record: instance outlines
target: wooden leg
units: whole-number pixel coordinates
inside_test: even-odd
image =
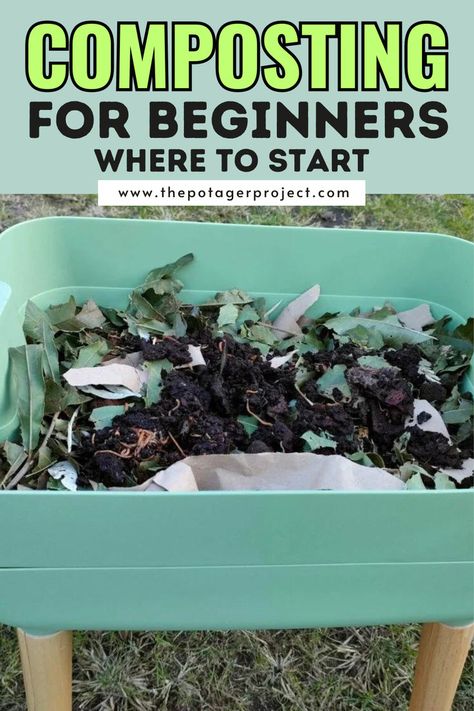
[[[22,664],[28,711],[71,711],[72,707],[72,631],[63,631],[48,635],[40,636],[29,634],[18,628],[17,630]]]
[[[430,623],[423,625],[415,674],[414,684],[409,711],[450,711],[463,668],[474,634],[474,624],[463,627],[452,627],[438,623]]]

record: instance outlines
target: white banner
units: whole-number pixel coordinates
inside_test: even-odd
[[[364,206],[366,199],[366,185],[364,180],[316,180],[312,181],[296,180],[288,181],[243,179],[236,180],[98,180],[98,204],[102,206],[181,206],[185,205],[218,206],[226,205],[255,206]]]

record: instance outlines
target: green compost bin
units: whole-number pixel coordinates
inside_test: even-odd
[[[473,597],[474,492],[469,490],[445,491],[336,492],[326,491],[158,493],[96,492],[0,492],[0,621],[38,633],[64,629],[180,629],[283,628],[439,621],[462,625],[474,620]],[[23,343],[22,316],[27,298],[43,306],[75,296],[78,301],[92,298],[105,307],[125,305],[128,293],[150,269],[193,250],[196,259],[183,273],[187,298],[196,303],[219,290],[236,287],[267,296],[269,303],[289,299],[319,281],[323,294],[313,312],[375,306],[388,299],[403,310],[427,301],[435,315],[450,313],[455,326],[471,314],[473,287],[473,245],[453,237],[431,234],[84,218],[48,218],[26,222],[9,229],[0,236],[0,442],[16,432],[15,397],[8,380],[8,348]]]

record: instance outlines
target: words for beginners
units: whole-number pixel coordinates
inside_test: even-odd
[[[190,91],[197,65],[214,62],[217,82],[225,89],[231,91],[247,91],[261,81],[271,90],[279,92],[291,91],[302,82],[312,91],[324,91],[334,87],[341,91],[377,91],[384,85],[388,90],[399,91],[406,85],[417,91],[445,91],[448,87],[448,35],[442,24],[428,21],[417,22],[405,29],[401,22],[385,22],[382,27],[375,22],[302,22],[298,25],[284,21],[270,23],[261,32],[248,22],[229,22],[214,31],[208,24],[197,22],[148,22],[142,34],[138,22],[119,22],[114,30],[102,22],[90,21],[78,24],[70,32],[58,22],[37,22],[29,29],[26,40],[26,75],[33,88],[42,91],[57,91],[70,81],[80,90],[92,92],[103,90],[114,82],[118,91]]]

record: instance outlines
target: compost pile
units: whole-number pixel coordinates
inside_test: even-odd
[[[55,489],[97,489],[134,486],[188,455],[312,451],[321,454],[340,454],[357,463],[384,468],[406,481],[409,488],[451,488],[472,486],[472,396],[460,386],[473,352],[472,320],[452,330],[449,315],[435,321],[427,304],[399,313],[388,303],[368,312],[357,309],[348,314],[325,313],[310,317],[306,312],[316,313],[320,287],[315,286],[287,305],[267,305],[264,300],[234,288],[196,306],[178,298],[183,285],[175,275],[194,258],[190,254],[153,272],[131,294],[124,310],[99,307],[92,300],[79,307],[74,300],[42,310],[29,301],[23,325],[27,344],[10,350],[11,370],[18,396],[20,430],[17,442],[6,442],[0,449],[0,481],[4,488]]]

